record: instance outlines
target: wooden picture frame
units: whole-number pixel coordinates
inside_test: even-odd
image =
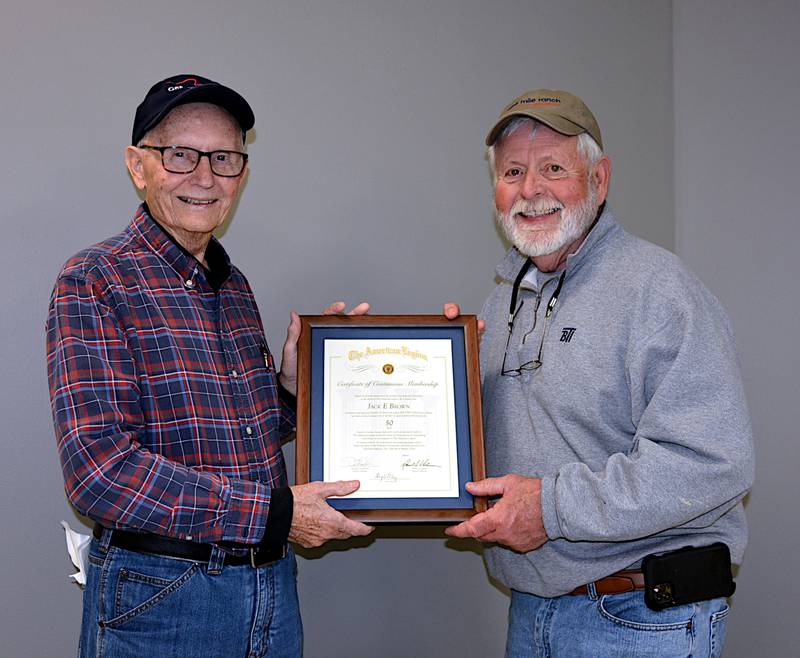
[[[329,498],[328,503],[351,518],[372,522],[458,522],[486,509],[486,500],[466,493],[465,483],[485,478],[477,325],[475,315],[464,315],[454,319],[429,315],[301,315],[301,333],[298,345],[298,370],[296,456],[296,483],[301,484],[318,480],[361,479],[363,489],[352,497]],[[426,449],[438,457],[426,458]],[[388,462],[393,466],[379,470]]]

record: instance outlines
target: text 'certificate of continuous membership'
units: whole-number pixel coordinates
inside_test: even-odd
[[[404,340],[382,339],[325,339],[324,344],[324,395],[325,403],[323,424],[324,464],[324,481],[359,479],[362,485],[350,498],[459,497],[459,488],[453,380],[452,344],[450,340],[418,339]]]

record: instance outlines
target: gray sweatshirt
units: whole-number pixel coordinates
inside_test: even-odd
[[[722,541],[728,545],[735,563],[741,562],[747,535],[742,499],[753,481],[754,467],[751,429],[729,322],[718,301],[675,255],[626,233],[606,208],[578,251],[568,258],[564,282],[549,322],[544,320],[545,310],[560,273],[534,272],[535,283],[523,281],[506,366],[513,369],[537,356],[542,332],[546,330],[540,368],[517,377],[501,376],[512,284],[525,259],[513,248],[497,268],[500,282],[481,311],[487,327],[480,344],[487,470],[492,477],[512,473],[542,478],[541,505],[549,542],[525,555],[497,545],[486,548],[489,573],[510,588],[549,598],[625,568],[636,568],[645,554]]]

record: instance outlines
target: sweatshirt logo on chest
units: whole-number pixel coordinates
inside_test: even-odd
[[[562,333],[560,338],[560,342],[566,342],[566,343],[570,342],[577,328],[571,327],[562,327]]]

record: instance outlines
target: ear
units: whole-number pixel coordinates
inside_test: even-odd
[[[612,170],[611,160],[605,154],[595,165],[590,175],[592,176],[593,182],[597,191],[597,199],[598,205],[603,203],[606,199],[609,187]]]
[[[134,146],[127,146],[125,150],[125,162],[130,175],[137,189],[144,191],[146,188],[146,184],[144,174],[144,154],[142,150]]]

